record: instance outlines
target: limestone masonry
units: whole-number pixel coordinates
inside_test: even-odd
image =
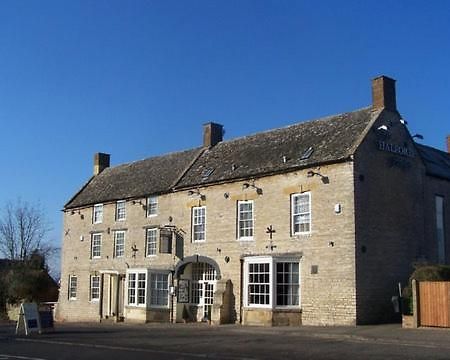
[[[57,318],[62,321],[122,321],[151,322],[208,321],[217,324],[240,322],[245,325],[352,325],[388,321],[396,317],[390,298],[398,293],[398,282],[405,284],[415,262],[450,263],[450,225],[448,203],[450,196],[450,154],[416,143],[397,109],[394,80],[381,75],[372,81],[373,105],[359,110],[226,141],[222,138],[222,124],[209,123],[204,125],[203,146],[197,148],[112,167],[109,154],[97,153],[94,158],[94,176],[65,204],[62,246],[62,276]]]

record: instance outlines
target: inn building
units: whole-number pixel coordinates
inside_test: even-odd
[[[240,323],[247,325],[352,325],[389,321],[395,316],[390,297],[398,294],[398,283],[406,284],[414,263],[450,263],[450,153],[416,143],[397,109],[394,80],[381,75],[372,81],[372,105],[358,110],[224,141],[222,125],[210,122],[203,127],[203,145],[196,148],[111,167],[109,154],[99,153],[94,156],[94,174],[64,206],[61,286],[57,317],[62,321],[101,321],[154,322],[210,321],[215,324]]]

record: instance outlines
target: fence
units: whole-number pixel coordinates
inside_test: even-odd
[[[417,282],[413,281],[413,291],[415,295],[414,313],[418,326],[443,327],[450,327],[450,282],[433,282],[429,281],[423,282]]]

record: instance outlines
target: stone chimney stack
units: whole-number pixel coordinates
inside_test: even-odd
[[[210,147],[215,146],[215,145],[223,140],[223,126],[219,124],[211,122],[203,125],[203,146],[206,147]]]
[[[110,166],[110,154],[102,153],[96,153],[94,156],[94,176],[95,176],[101,173],[102,171]]]
[[[447,151],[450,155],[450,135],[448,135],[446,139],[447,141]]]
[[[391,111],[397,111],[396,102],[395,80],[385,76],[380,76],[372,79],[372,93],[373,109],[385,109]]]

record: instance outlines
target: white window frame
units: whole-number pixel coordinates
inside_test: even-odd
[[[262,256],[252,256],[244,259],[244,287],[243,291],[244,293],[244,308],[251,309],[286,309],[301,310],[301,262],[299,258]],[[298,263],[298,305],[277,305],[277,263]],[[250,264],[269,264],[269,304],[249,304],[249,285],[251,284],[249,280],[249,274]],[[253,284],[258,284],[257,282],[253,282]],[[259,282],[263,284],[265,283]]]
[[[273,266],[273,262],[271,257],[260,257],[256,257],[246,258],[244,261],[244,307],[249,308],[262,308],[271,309],[273,302],[273,281],[271,281],[271,275],[273,272],[272,268]],[[249,268],[250,270],[250,266],[256,264],[269,264],[269,304],[249,304],[249,297],[250,299],[249,288],[250,284],[249,277],[250,273]],[[262,281],[258,283],[263,284]],[[253,284],[257,284],[255,281]]]
[[[78,279],[77,275],[69,275],[68,292],[68,296],[69,300],[77,300],[78,281]],[[73,285],[73,281],[74,279],[74,283]]]
[[[169,308],[170,283],[169,272],[150,272],[149,277],[150,281],[150,285],[149,289],[150,295],[149,294],[150,299],[149,303],[151,308]],[[158,295],[156,295],[156,299],[160,299],[158,296],[160,292],[165,292],[167,293],[167,297],[165,299],[166,303],[164,304],[157,304],[153,303],[154,299],[155,299],[154,294],[154,292],[158,293]],[[158,284],[162,284],[160,283],[162,282],[157,279],[155,288],[154,277],[158,277],[161,276],[165,277],[166,283],[167,283],[167,287],[168,288],[164,289],[158,287]]]
[[[157,255],[158,232],[158,228],[147,228],[146,231],[146,248],[145,246],[146,252],[146,257],[153,257]],[[152,242],[150,242],[150,234],[152,234]],[[150,249],[154,250],[154,252],[150,253]],[[151,243],[153,246],[150,248]]]
[[[126,202],[125,200],[121,200],[116,202],[116,210],[115,217],[116,221],[125,221],[126,219]]]
[[[311,196],[311,192],[304,192],[291,195],[291,231],[292,235],[297,235],[310,234],[312,230],[312,218],[311,203],[312,205]],[[308,196],[308,211],[304,212],[296,212],[295,206],[295,198],[305,197]],[[295,231],[295,221],[296,217],[302,218],[302,216],[308,216],[310,221],[304,222],[299,222],[298,227],[299,225],[299,231]],[[301,231],[301,224],[308,224],[308,231]]]
[[[93,302],[98,302],[100,299],[100,287],[101,279],[99,275],[91,275],[90,280],[90,301]],[[94,279],[97,279],[98,283],[95,287],[94,285]],[[96,296],[93,295],[95,294]],[[95,289],[95,293],[94,291]]]
[[[238,240],[253,240],[254,238],[255,227],[254,214],[255,209],[254,208],[254,201],[252,200],[239,200],[237,203],[237,236]],[[242,220],[241,205],[245,205],[243,204],[251,204],[251,228],[248,227],[247,229],[251,229],[252,236],[241,236],[241,226],[241,222],[246,221],[250,221],[248,220]],[[243,230],[245,228],[243,227],[242,227]]]
[[[92,233],[91,236],[91,258],[93,259],[97,259],[101,258],[102,246],[102,233]],[[94,249],[98,248],[97,247],[99,248],[98,252],[100,253],[98,255],[94,255]],[[99,240],[99,244],[95,244],[96,239],[97,240]],[[95,238],[99,237],[98,238],[98,239]]]
[[[197,207],[192,207],[192,217],[191,215],[192,221],[191,233],[192,235],[192,242],[205,242],[206,240],[206,207],[204,206],[195,206]],[[203,238],[197,239],[196,238],[197,233],[198,234],[203,234]],[[203,225],[203,231],[196,231],[196,227],[202,227]]]
[[[92,220],[93,224],[99,224],[103,222],[103,204],[95,204],[93,207],[93,211]]]
[[[114,231],[114,257],[116,258],[120,258],[125,256],[125,249],[126,237],[125,233],[127,233],[123,230],[116,230],[118,231]],[[123,235],[122,241],[123,239],[123,244],[119,245],[118,244],[117,242],[118,238],[119,235]],[[121,253],[119,253],[119,250],[121,250]]]
[[[128,269],[126,275],[126,302],[127,306],[132,307],[147,307],[148,292],[147,288],[148,280],[149,275],[147,269]],[[139,303],[139,290],[142,290],[142,287],[139,287],[139,279],[140,275],[145,275],[144,284],[144,303]],[[135,275],[135,283],[133,287],[134,288],[130,288],[130,274]],[[130,303],[130,290],[134,290],[134,301]]]
[[[154,217],[158,215],[158,197],[156,196],[148,196],[147,198],[146,213],[147,217]]]
[[[274,287],[275,291],[274,298],[274,307],[284,309],[300,308],[300,261],[296,260],[292,261],[288,259],[275,259],[273,269],[274,273],[273,278],[275,282]],[[297,283],[292,282],[284,282],[278,283],[278,264],[295,264],[298,266],[297,273],[298,279]],[[278,305],[278,289],[279,285],[287,286],[292,288],[293,287],[297,287],[297,292],[298,304],[290,304],[282,305],[284,304]],[[293,274],[291,271],[287,274]],[[292,294],[285,294],[288,295],[292,296]]]

